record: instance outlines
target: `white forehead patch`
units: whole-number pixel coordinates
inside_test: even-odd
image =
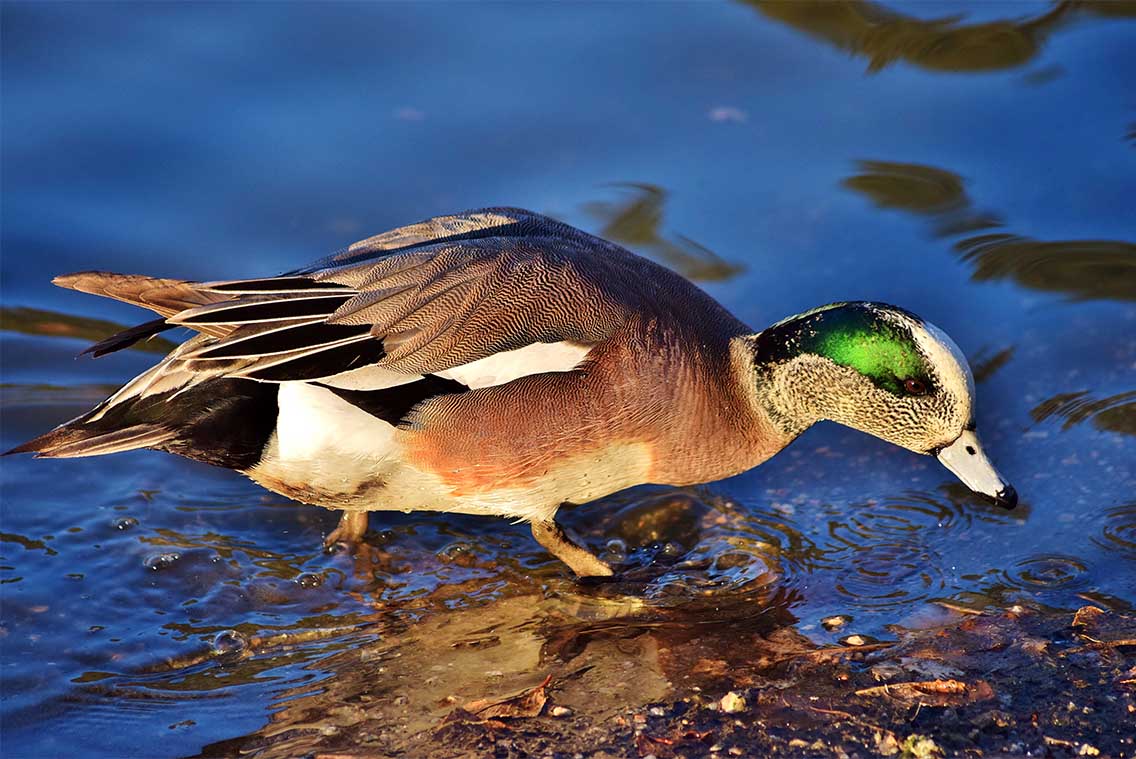
[[[919,348],[928,358],[945,390],[964,404],[968,422],[973,412],[974,380],[967,361],[959,348],[947,334],[929,322],[924,322],[921,326],[917,326],[911,331]]]

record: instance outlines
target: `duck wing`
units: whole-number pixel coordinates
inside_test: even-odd
[[[704,322],[706,316],[736,323],[721,307],[685,279],[618,246],[541,215],[517,209],[491,208],[431,219],[364,240],[311,266],[275,278],[204,283],[196,287],[226,299],[188,309],[168,317],[168,322],[224,335],[180,356],[188,369],[268,381],[319,380],[374,366],[387,386],[391,375],[418,378],[539,344],[591,347],[610,339],[623,324],[645,313],[657,320]]]

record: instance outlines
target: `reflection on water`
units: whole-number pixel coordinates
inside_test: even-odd
[[[1093,399],[1086,390],[1080,392],[1061,394],[1047,400],[1035,407],[1031,412],[1034,422],[1041,422],[1053,416],[1057,416],[1063,419],[1062,429],[1066,429],[1091,419],[1094,426],[1101,430],[1136,435],[1136,390],[1101,399]]]
[[[1103,516],[1104,525],[1099,536],[1094,538],[1095,543],[1110,552],[1114,552],[1127,559],[1136,560],[1136,502],[1107,510]]]
[[[990,354],[986,349],[982,349],[970,359],[973,376],[976,383],[983,383],[989,379],[1009,362],[1013,356],[1015,348],[1011,346]]]
[[[96,342],[125,329],[127,327],[106,320],[84,317],[25,307],[2,307],[0,311],[0,330],[30,335],[74,338],[92,342]],[[134,344],[131,348],[154,353],[168,353],[176,344],[161,337],[155,336]]]
[[[1125,0],[1093,2],[1062,0],[1053,3],[1049,10],[1032,18],[967,24],[959,14],[925,21],[894,9],[904,5],[851,0],[799,0],[795,3],[776,0],[743,0],[768,18],[788,25],[843,50],[868,60],[868,71],[875,72],[900,62],[939,72],[977,73],[1022,66],[1034,59],[1052,34],[1081,15],[1096,14],[1128,17],[1136,16],[1136,4]]]
[[[934,222],[934,235],[946,236],[1000,226],[1001,220],[992,214],[975,210],[965,190],[962,178],[949,171],[919,164],[878,161],[860,161],[859,166],[860,172],[844,181],[842,185],[866,196],[880,208],[902,210],[926,216]]]
[[[1039,241],[1011,234],[990,234],[960,241],[956,247],[963,260],[974,266],[973,278],[978,281],[1011,278],[1022,286],[1042,291],[1063,293],[1079,299],[1106,298],[1121,300],[1136,300],[1136,245],[1127,242],[1103,240]]]
[[[1011,279],[1022,286],[1041,291],[1063,293],[1078,299],[1136,300],[1136,243],[1104,240],[1042,241],[1006,233],[987,233],[960,240],[953,246],[961,259],[973,268],[972,278],[976,281]],[[930,221],[937,236],[957,235],[1002,225],[1000,219],[991,213],[976,211],[965,191],[963,179],[955,173],[931,166],[874,161],[860,162],[860,173],[844,180],[843,186],[866,196],[878,207],[917,213]]]
[[[784,598],[762,608],[750,607],[743,616],[728,612],[708,625],[702,614],[679,608],[593,622],[579,619],[571,605],[556,597],[531,595],[508,598],[483,608],[457,610],[443,618],[429,618],[354,649],[334,653],[318,662],[319,677],[282,693],[279,706],[267,724],[253,735],[205,747],[200,756],[219,757],[254,750],[262,757],[299,757],[331,742],[339,731],[350,731],[355,749],[382,755],[409,753],[414,756],[432,742],[453,745],[446,732],[460,728],[464,708],[486,698],[494,699],[549,683],[548,696],[571,720],[541,725],[548,732],[571,728],[580,718],[599,725],[634,708],[663,700],[686,678],[707,682],[721,675],[732,662],[689,658],[708,651],[732,651],[749,661],[767,650],[770,663],[814,647],[803,639],[786,640],[775,633],[793,621]],[[690,665],[701,662],[703,672]]]
[[[590,8],[369,4],[4,6],[4,171],[0,429],[6,448],[88,408],[155,358],[132,350],[76,363],[75,351],[141,314],[49,286],[59,271],[94,267],[192,277],[251,276],[292,267],[360,236],[431,214],[496,203],[563,210],[564,220],[618,241],[695,279],[745,321],[759,325],[825,301],[851,297],[892,299],[941,323],[974,357],[983,443],[1023,496],[1011,513],[970,492],[933,460],[822,424],[754,472],[695,489],[646,487],[562,512],[569,529],[621,571],[612,581],[579,584],[533,542],[525,526],[458,515],[375,513],[365,551],[324,553],[320,545],[337,515],[279,499],[232,474],[152,452],[72,461],[0,459],[0,633],[4,742],[34,756],[125,756],[144,746],[155,756],[472,755],[566,752],[584,737],[618,752],[724,756],[735,746],[653,732],[651,710],[683,711],[694,733],[727,688],[758,686],[740,723],[771,726],[780,754],[830,721],[786,674],[855,636],[891,640],[954,609],[1131,608],[1136,540],[1133,397],[1135,275],[1127,181],[1132,123],[1122,73],[1132,69],[1132,2],[943,5],[854,2],[661,5],[648,21],[634,4]],[[496,731],[499,743],[465,743],[469,704],[525,692],[551,677],[545,714]],[[839,710],[849,684],[825,677]]]
[[[602,237],[622,243],[642,254],[655,258],[674,270],[695,281],[712,281],[732,278],[744,270],[744,266],[724,260],[712,251],[682,235],[667,237],[662,232],[666,191],[656,185],[626,183],[614,185],[624,190],[629,196],[624,202],[597,201],[586,205],[585,210],[589,215],[599,220],[602,225],[597,234]]]

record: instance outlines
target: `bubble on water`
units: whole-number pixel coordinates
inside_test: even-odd
[[[697,544],[702,530],[701,524],[703,516],[710,510],[706,504],[688,494],[678,493],[667,493],[660,496],[652,496],[638,500],[620,509],[615,516],[614,533],[630,548],[645,548],[653,551],[666,550],[667,544],[675,544],[678,554]]]
[[[113,525],[117,530],[124,531],[131,529],[139,524],[138,520],[133,517],[122,517],[114,520]]]
[[[323,578],[321,575],[313,573],[303,573],[296,578],[295,581],[300,587],[307,588],[313,588],[321,586],[323,583]]]
[[[226,630],[217,634],[214,638],[211,646],[213,654],[217,656],[227,656],[237,654],[247,649],[249,645],[247,637],[238,631],[234,630]]]
[[[712,566],[716,572],[726,572],[743,568],[753,563],[753,554],[745,553],[738,551],[731,551],[719,555],[714,558]]]
[[[152,571],[160,571],[168,568],[174,565],[182,556],[175,552],[157,554],[148,556],[145,560],[145,566]]]
[[[683,547],[670,541],[651,544],[648,548],[654,555],[656,560],[673,560],[683,555],[684,551]]]
[[[474,554],[474,545],[467,541],[455,541],[441,548],[436,554],[439,559],[449,562],[468,558]]]
[[[763,591],[780,576],[777,549],[763,541],[740,535],[721,535],[707,538],[669,567],[642,591],[642,597],[658,600],[700,597],[709,594],[741,594]]]
[[[606,562],[617,564],[624,562],[627,557],[627,546],[624,540],[618,538],[614,538],[607,541],[601,554],[600,558]]]

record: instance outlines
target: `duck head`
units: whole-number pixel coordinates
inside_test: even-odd
[[[993,468],[977,437],[973,414],[974,381],[967,362],[954,342],[942,331],[905,310],[879,303],[855,302],[829,305],[789,318],[748,339],[757,375],[758,399],[773,423],[791,438],[818,421],[829,420],[857,429],[920,454],[934,455],[971,490],[986,495],[1005,508],[1013,508],[1018,501],[1014,488]]]

